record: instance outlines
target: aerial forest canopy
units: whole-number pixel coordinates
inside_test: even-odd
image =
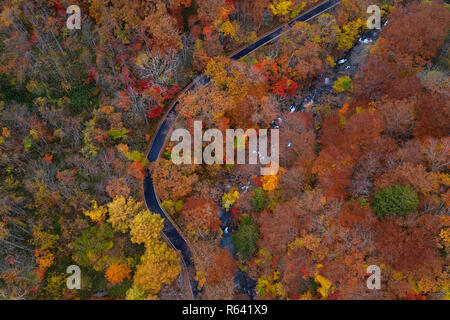
[[[450,199],[450,125],[449,82],[450,52],[450,6],[442,1],[344,0],[308,21],[288,22],[320,4],[322,0],[3,0],[0,4],[0,299],[249,299],[449,299]],[[279,129],[279,171],[271,175],[261,175],[259,164],[174,164],[171,152],[175,144],[168,138],[173,129],[184,128],[191,132],[195,121],[202,121],[204,129]],[[236,61],[230,58],[239,48],[245,48],[284,24],[283,34]],[[154,162],[147,157],[165,120],[171,125]],[[381,271],[381,290],[371,290],[366,284],[368,266],[378,266]],[[150,173],[160,211],[151,210],[144,186]],[[381,30],[368,28],[369,5],[380,7]],[[81,274],[80,288],[73,290],[67,284],[69,266],[79,266]],[[177,235],[186,242],[187,249],[179,249],[164,231],[167,224],[172,224]],[[71,4],[80,7],[80,28],[68,29]],[[187,267],[185,250],[191,250],[193,271]],[[205,74],[210,83],[202,85],[198,79]],[[244,291],[240,283],[243,276],[248,281]],[[193,81],[195,89],[183,91]],[[247,141],[240,148],[249,149]]]

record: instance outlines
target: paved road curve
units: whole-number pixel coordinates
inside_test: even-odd
[[[146,205],[151,212],[160,214],[164,219],[164,236],[175,249],[180,251],[184,265],[189,274],[192,294],[193,298],[198,296],[197,283],[194,279],[195,271],[192,250],[187,241],[183,236],[176,225],[161,207],[153,185],[151,176],[149,173],[144,181],[144,194]],[[231,59],[237,60],[249,54],[264,45],[272,41],[288,31],[291,26],[299,21],[307,21],[339,4],[341,0],[329,0],[324,2],[280,27],[270,32],[255,42],[249,45],[230,56]],[[155,162],[159,157],[168,133],[176,116],[176,107],[179,103],[178,99],[173,102],[155,134],[147,155],[150,162]],[[182,93],[186,93],[192,90],[197,86],[209,84],[209,79],[203,74],[187,87]]]

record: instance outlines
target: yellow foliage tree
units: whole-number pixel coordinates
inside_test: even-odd
[[[273,14],[277,16],[283,16],[287,15],[291,12],[292,6],[292,2],[290,1],[282,1],[276,0],[269,6]]]
[[[132,237],[131,240],[135,243],[141,244],[142,242],[146,246],[152,245],[152,243],[160,238],[160,234],[164,227],[164,219],[157,214],[151,214],[149,211],[145,210],[137,214],[133,220],[131,224],[131,228],[130,233]]]
[[[153,214],[147,210],[140,210],[128,224],[130,231],[132,243],[144,244],[146,249],[144,254],[141,258],[141,263],[137,267],[134,279],[134,286],[127,291],[127,300],[157,299],[157,295],[163,285],[168,285],[176,279],[181,271],[180,258],[175,250],[162,241],[161,236],[161,232],[164,227],[164,219],[157,214]],[[124,200],[121,200],[122,205]]]
[[[120,231],[125,233],[129,230],[130,224],[132,220],[142,209],[142,203],[138,202],[131,197],[126,199],[122,196],[116,196],[114,200],[107,205],[109,213],[109,217],[108,221],[116,231]]]
[[[2,130],[2,136],[6,138],[9,138],[11,134],[9,129],[7,127],[3,127]]]
[[[333,87],[334,91],[337,93],[341,93],[347,91],[349,91],[353,89],[353,83],[352,79],[348,76],[344,76],[339,78],[334,82]]]
[[[258,278],[256,288],[258,295],[262,297],[281,298],[285,298],[286,294],[283,286],[279,281],[278,283],[279,277],[279,272],[275,272],[271,275],[264,275]]]
[[[443,246],[448,247],[450,247],[450,230],[449,228],[445,228],[440,230],[439,236],[443,244]]]
[[[198,282],[198,289],[201,290],[205,284],[207,280],[207,276],[206,272],[198,271],[196,273],[195,280],[199,281]]]
[[[239,192],[236,190],[230,190],[230,192],[224,194],[222,198],[222,204],[223,208],[228,209],[233,206],[235,202],[239,199]]]
[[[173,282],[178,276],[181,271],[180,259],[176,251],[169,247],[165,242],[159,241],[153,241],[148,246],[146,251],[141,259],[141,264],[137,266],[136,273],[134,279],[134,284],[145,291],[146,294],[155,295],[159,292],[163,285],[167,285]]]
[[[320,289],[319,287],[318,291],[322,296],[323,298],[327,298],[331,292],[332,293],[334,290],[334,288],[332,286],[332,282],[326,278],[318,274],[315,277],[315,281],[320,284]]]
[[[6,228],[6,224],[4,222],[0,222],[0,239],[3,239],[7,237],[9,233],[8,229]]]
[[[243,98],[247,96],[250,86],[246,72],[241,65],[235,62],[226,57],[217,57],[210,60],[207,65],[205,72],[212,80],[218,86],[223,89],[226,89],[227,93],[233,97],[236,102],[241,102]]]
[[[236,39],[237,37],[237,30],[239,29],[239,25],[235,22],[231,22],[228,20],[224,21],[226,22],[220,23],[219,24],[218,31],[224,35],[224,36],[228,36],[232,39]]]
[[[93,221],[96,222],[104,222],[106,218],[107,210],[104,206],[98,206],[96,200],[92,200],[91,203],[91,210],[84,210],[83,213]]]
[[[134,285],[129,289],[127,290],[126,295],[126,300],[144,300],[145,298],[145,291],[135,285]]]
[[[358,19],[355,21],[353,21],[343,26],[339,32],[336,38],[337,46],[339,50],[343,50],[344,51],[348,50],[353,47],[353,45],[356,39],[357,39],[364,24],[363,20],[362,19]]]

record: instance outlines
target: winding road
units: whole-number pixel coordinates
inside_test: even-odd
[[[174,249],[179,250],[185,268],[189,274],[192,298],[197,298],[199,292],[197,288],[197,282],[194,278],[195,274],[195,267],[193,258],[194,250],[190,245],[187,239],[183,236],[181,231],[162,207],[156,194],[150,173],[149,172],[144,181],[144,196],[147,207],[151,212],[160,214],[164,221],[163,237],[170,243]],[[285,24],[271,31],[253,43],[239,50],[230,56],[231,59],[238,60],[277,38],[288,31],[293,24],[300,21],[307,21],[338,5],[341,0],[329,0],[322,3],[297,17]],[[177,98],[171,105],[163,120],[161,121],[148,150],[147,157],[151,163],[155,162],[159,157],[171,127],[177,116],[176,108],[179,103],[179,99]],[[196,87],[208,84],[210,80],[207,76],[203,75],[198,77],[189,85],[185,89],[179,96],[192,90]]]

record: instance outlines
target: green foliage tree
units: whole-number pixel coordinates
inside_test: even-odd
[[[145,291],[137,286],[133,285],[130,289],[127,290],[126,295],[126,300],[144,300],[145,298]]]
[[[76,115],[86,111],[88,112],[92,110],[98,106],[99,101],[98,96],[99,91],[94,85],[88,84],[90,85],[78,85],[74,86],[69,90],[70,106],[69,104],[70,110],[72,115]]]
[[[352,90],[353,88],[353,83],[352,79],[348,76],[344,76],[339,78],[338,78],[333,85],[333,88],[336,93],[340,93]]]
[[[257,247],[257,242],[259,238],[259,228],[257,223],[253,220],[251,216],[247,216],[242,219],[240,224],[239,229],[233,236],[233,242],[235,246],[238,255],[241,260],[247,260],[251,258]]]
[[[129,129],[124,128],[116,129],[118,128],[113,128],[109,130],[108,133],[114,140],[125,139],[127,138],[128,130]]]
[[[47,278],[46,285],[43,289],[43,292],[47,298],[50,298],[55,300],[59,300],[63,299],[66,280],[67,279],[67,275],[63,273],[51,273]]]
[[[254,210],[257,211],[261,211],[266,205],[267,201],[267,197],[264,192],[263,188],[260,187],[253,190],[254,196],[252,200],[252,205]]]
[[[84,231],[70,246],[74,251],[73,256],[74,261],[81,266],[88,267],[92,266],[96,271],[100,271],[106,268],[110,264],[112,258],[108,253],[114,246],[113,238],[114,236],[114,231],[107,223],[103,223],[98,226],[94,226]]]
[[[383,218],[387,214],[406,215],[410,213],[416,209],[418,204],[418,197],[416,192],[409,186],[404,187],[404,186],[393,185],[385,188],[375,193],[374,199],[372,203],[372,207],[378,216],[378,217]]]
[[[177,202],[170,200],[166,200],[162,202],[161,205],[166,211],[168,213],[172,215],[176,214],[181,212],[183,208],[183,201],[181,200],[175,201]]]

